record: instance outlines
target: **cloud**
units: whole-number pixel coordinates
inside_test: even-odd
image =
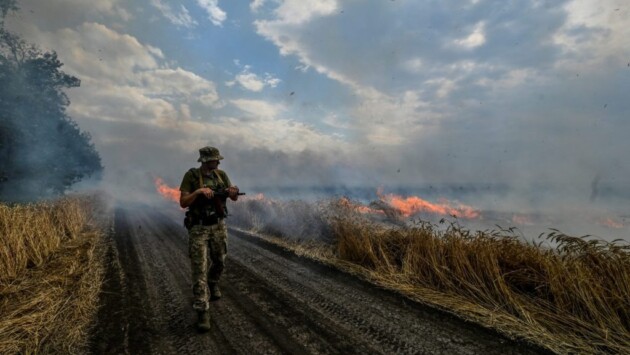
[[[255,12],[265,4],[266,0],[254,0],[250,3],[250,7],[251,11]]]
[[[347,130],[352,128],[349,124],[349,123],[342,120],[338,115],[333,113],[326,114],[321,122],[331,127],[342,130]],[[335,133],[338,137],[343,137],[344,135],[340,133]]]
[[[493,181],[528,187],[540,184],[587,186],[598,170],[608,171],[610,175],[623,176],[630,168],[622,159],[629,148],[613,129],[627,126],[627,104],[619,98],[620,88],[630,85],[617,74],[627,68],[630,48],[621,44],[630,34],[627,24],[629,10],[618,0],[604,6],[595,0],[565,0],[557,2],[524,1],[512,4],[499,1],[476,1],[464,6],[454,1],[425,3],[411,2],[381,2],[368,7],[349,2],[341,6],[333,2],[300,9],[292,2],[283,2],[254,23],[257,33],[277,47],[279,54],[299,62],[298,67],[315,69],[304,74],[318,74],[338,83],[352,93],[353,101],[348,101],[343,122],[351,122],[347,136],[354,143],[357,156],[366,150],[377,149],[387,153],[374,172],[386,180],[421,182]],[[404,176],[388,173],[397,170],[396,165],[404,165],[411,175]],[[607,157],[605,163],[590,152],[599,151],[605,145]],[[339,128],[339,119],[328,117],[323,124]],[[617,109],[610,110],[612,101],[617,102]],[[605,137],[616,142],[610,146]]]
[[[251,91],[258,92],[264,88],[265,84],[262,80],[260,80],[256,74],[252,73],[244,73],[236,75],[235,81],[237,82],[244,88]]]
[[[630,54],[630,48],[625,44],[630,34],[630,29],[627,25],[630,15],[630,10],[624,0],[611,0],[604,5],[600,2],[593,0],[573,0],[564,5],[568,15],[568,19],[553,37],[553,42],[565,51],[565,56],[557,63],[557,67],[569,70],[595,70],[604,63],[620,65],[626,63]]]
[[[415,91],[408,91],[396,96],[391,96],[373,89],[362,89],[357,91],[361,104],[355,107],[352,113],[354,130],[361,132],[359,143],[370,145],[397,146],[408,144],[424,135],[426,126],[432,126],[441,116],[433,111],[428,102],[423,101],[419,92]]]
[[[304,73],[306,73],[310,67],[310,66],[305,64],[296,65],[294,69],[298,70]]]
[[[189,71],[180,68],[168,69],[158,69],[141,73],[140,79],[146,88],[144,93],[148,96],[165,98],[172,100],[190,102],[197,101],[208,107],[216,106],[219,102],[219,97],[214,83],[199,76]]]
[[[83,78],[92,77],[99,78],[109,83],[125,84],[135,79],[138,71],[144,70],[157,69],[159,60],[164,56],[158,48],[142,44],[135,37],[115,31],[102,24],[85,22],[75,29],[66,28],[51,32],[37,31],[36,42],[45,44],[58,52],[65,65],[64,69],[73,74]]]
[[[265,101],[257,100],[238,99],[230,101],[234,105],[249,116],[254,117],[273,118],[277,116],[282,112],[286,111],[286,108],[284,106],[277,104],[272,104]]]
[[[199,120],[203,111],[220,108],[222,104],[213,82],[180,67],[167,64],[167,58],[159,48],[140,42],[136,37],[116,31],[102,24],[86,22],[75,28],[66,28],[50,32],[32,29],[33,39],[55,49],[64,65],[64,71],[81,78],[81,87],[68,92],[71,103],[68,109],[70,116],[78,122],[82,129],[90,131],[97,148],[102,154],[104,166],[111,168],[106,170],[106,179],[115,179],[114,172],[126,167],[131,156],[140,161],[153,154],[164,155],[171,150],[181,151],[190,149],[192,144],[203,142],[199,132],[209,132]],[[126,154],[118,155],[119,147],[127,147]],[[146,143],[145,148],[133,149],[142,142]],[[155,141],[156,137],[171,137],[167,140]],[[148,148],[155,145],[162,147],[153,151]],[[131,131],[129,127],[138,127]]]
[[[463,8],[461,12],[453,13],[451,1],[438,4],[400,3],[382,2],[369,7],[361,6],[352,3],[344,4],[342,15],[337,4],[332,2],[300,8],[309,15],[302,16],[294,3],[285,1],[274,10],[272,19],[258,20],[254,23],[259,34],[276,45],[281,55],[296,57],[301,63],[330,78],[350,87],[370,88],[391,94],[392,89],[403,91],[411,89],[415,90],[418,82],[442,77],[451,65],[460,62],[486,63],[485,70],[466,75],[492,79],[514,69],[553,64],[560,51],[549,43],[548,37],[560,27],[566,17],[561,3],[554,7],[544,9],[528,2],[511,7],[499,2],[490,1],[473,4]],[[495,7],[501,8],[500,15],[488,17],[488,12]],[[414,80],[403,80],[410,70],[418,75]],[[369,30],[359,23],[370,23]],[[541,23],[546,25],[541,31]],[[339,35],[343,28],[344,36]]]
[[[227,15],[218,5],[218,0],[197,0],[197,4],[201,7],[208,13],[208,17],[213,24],[217,26],[221,26],[226,19]]]
[[[57,50],[66,72],[78,76],[82,81],[81,87],[68,92],[71,103],[68,112],[84,130],[91,132],[96,146],[102,156],[107,186],[123,186],[122,190],[135,190],[129,194],[137,197],[137,191],[151,192],[149,172],[176,179],[178,174],[194,164],[195,158],[187,162],[186,156],[195,154],[199,147],[211,144],[229,148],[233,156],[252,157],[259,153],[268,158],[283,153],[287,162],[274,165],[273,170],[278,177],[285,171],[298,167],[303,181],[313,181],[321,174],[324,157],[330,155],[330,147],[347,148],[345,143],[333,135],[323,133],[311,125],[294,119],[294,112],[284,104],[267,101],[236,98],[225,102],[221,99],[213,82],[177,65],[158,47],[143,42],[139,38],[99,23],[84,22],[73,27],[67,27],[49,31],[31,25],[29,39]],[[253,74],[249,66],[245,66],[234,80],[245,88],[256,89],[257,82],[264,87],[276,87],[281,80],[269,73]],[[245,167],[253,166],[243,161]]]
[[[475,25],[471,33],[467,37],[460,39],[454,41],[454,44],[461,47],[465,49],[473,49],[482,45],[486,42],[485,31],[485,25],[483,20]]]
[[[216,42],[212,63],[194,40],[178,41],[152,26],[162,21],[141,17],[147,10],[136,4],[120,16],[121,2],[112,0],[92,7],[69,0],[50,0],[56,6],[75,4],[82,12],[29,0],[25,2],[51,11],[51,16],[23,11],[23,21],[11,24],[31,32],[28,38],[59,52],[65,71],[82,79],[82,87],[68,91],[72,103],[68,112],[85,129],[91,131],[111,179],[124,186],[125,173],[135,179],[130,186],[140,189],[150,180],[145,171],[159,172],[176,184],[185,170],[196,164],[198,147],[217,144],[226,157],[225,166],[240,184],[276,186],[326,184],[340,185],[505,184],[522,193],[525,206],[541,205],[543,200],[578,201],[591,196],[591,182],[598,173],[602,183],[629,187],[630,165],[627,159],[630,104],[625,96],[630,90],[627,63],[630,59],[628,13],[622,0],[603,3],[592,0],[528,1],[508,2],[496,0],[462,2],[453,0],[434,2],[384,1],[372,3],[324,1],[255,1],[231,15],[239,22],[240,13],[257,18],[252,24],[259,37],[250,36],[247,26],[220,29],[227,40]],[[203,3],[216,8],[213,24],[220,26],[227,17],[216,1]],[[250,67],[230,58],[245,58],[251,49],[257,51]],[[232,35],[247,39],[234,48]],[[184,60],[171,54],[174,49],[189,56]],[[197,40],[201,25],[189,30]],[[235,73],[225,74],[234,63],[238,68]],[[286,93],[265,88],[287,87]],[[184,14],[178,7],[171,5],[174,14]],[[138,22],[126,22],[129,15],[137,17]],[[546,186],[561,186],[550,193]],[[217,86],[218,81],[235,89]]]
[[[170,22],[179,27],[192,28],[199,24],[190,16],[188,9],[184,5],[180,5],[179,13],[170,6],[162,0],[151,0],[151,4],[159,10],[165,18],[167,18]]]
[[[338,2],[335,0],[286,0],[281,2],[279,7],[274,11],[277,18],[277,22],[286,24],[297,25],[303,24],[316,17],[329,15],[337,11],[338,7]]]
[[[86,130],[90,132],[106,167],[104,179],[108,185],[131,191],[128,196],[136,196],[141,191],[151,195],[151,174],[162,175],[173,181],[196,160],[187,161],[186,156],[195,154],[199,147],[211,144],[229,148],[232,157],[252,157],[253,151],[268,158],[281,153],[286,157],[286,162],[277,164],[271,169],[277,177],[284,171],[300,167],[302,181],[313,181],[320,175],[324,157],[330,155],[330,147],[347,148],[345,143],[336,137],[321,132],[311,125],[292,118],[293,113],[283,104],[260,100],[236,99],[228,101],[225,108],[213,82],[169,62],[169,58],[159,48],[143,43],[136,37],[116,31],[102,24],[85,23],[75,28],[66,28],[51,32],[39,31],[36,37],[57,50],[66,72],[76,75],[82,79],[82,87],[68,92],[71,103],[68,113]],[[277,78],[267,74],[258,78],[266,86],[277,86]],[[240,170],[250,174],[252,165],[241,159],[244,167]],[[128,194],[117,194],[122,198]]]
[[[282,80],[278,78],[277,78],[272,75],[268,73],[265,73],[264,78],[264,83],[270,87],[275,88]]]
[[[260,100],[238,99],[230,101],[241,113],[223,118],[225,127],[234,127],[233,134],[238,133],[243,142],[247,142],[247,146],[293,153],[309,150],[321,154],[328,154],[333,146],[339,151],[349,150],[349,145],[337,136],[323,133],[311,125],[304,123],[292,118],[292,113],[286,105]]]
[[[115,98],[125,101],[143,102],[148,105],[154,100],[160,101],[155,107],[162,107],[164,103],[196,102],[208,107],[216,107],[221,104],[214,83],[180,67],[172,68],[166,67],[163,62],[165,56],[159,48],[140,43],[135,37],[115,31],[101,24],[93,23],[84,23],[76,29],[67,28],[54,32],[43,32],[38,35],[38,39],[56,49],[65,65],[65,70],[82,79],[82,96],[87,91],[91,92],[94,96],[84,104],[80,102],[73,106],[77,107],[87,104],[97,107],[101,105],[98,95],[107,96],[109,101]],[[121,102],[117,107],[130,107],[126,104]]]
[[[91,2],[80,0],[49,0],[45,1],[35,0],[19,0],[18,5],[21,9],[18,14],[13,20],[21,20],[13,23],[11,27],[22,32],[29,29],[33,23],[37,23],[39,28],[43,30],[54,30],[64,27],[74,27],[84,22],[104,21],[106,20],[127,22],[133,19],[133,13],[126,8],[123,0],[102,0]]]
[[[408,71],[418,73],[423,69],[423,62],[421,58],[413,58],[409,59],[403,63],[403,67],[407,69]]]
[[[263,77],[251,72],[251,67],[246,65],[243,68],[241,72],[235,76],[234,80],[226,82],[226,86],[232,86],[237,83],[243,88],[250,91],[257,92],[262,91],[265,87],[269,87],[274,88],[281,82],[281,80],[266,72]],[[236,64],[240,66],[240,62],[235,62]]]

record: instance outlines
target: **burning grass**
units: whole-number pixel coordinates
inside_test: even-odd
[[[284,244],[299,249],[301,254],[316,257],[421,301],[432,304],[515,337],[531,341],[558,353],[630,353],[630,245],[571,237],[554,230],[546,236],[555,247],[549,248],[524,242],[509,230],[471,232],[454,223],[442,225],[420,222],[412,226],[390,225],[375,222],[343,200],[321,203],[309,209],[296,202],[282,202],[260,199],[236,203],[234,214],[240,216],[233,221],[247,228],[285,238]],[[291,233],[287,223],[306,226],[299,230],[317,234],[314,226],[325,226],[320,231],[328,242],[318,247],[303,246],[304,237],[288,243]]]
[[[95,314],[103,272],[99,245],[104,225],[97,217],[103,214],[104,204],[99,197],[76,196],[55,201],[35,204],[10,206],[0,204],[0,303],[0,353],[75,353],[84,351],[87,338],[87,329]]]
[[[266,198],[261,195],[253,197],[240,198],[238,203],[232,203],[228,206],[230,213],[229,219],[230,223],[255,232],[280,237],[290,238],[304,242],[311,240],[324,240],[332,234],[331,226],[326,217],[329,213],[328,208],[328,202],[313,204],[301,200],[281,201]],[[325,240],[331,242],[333,240]]]

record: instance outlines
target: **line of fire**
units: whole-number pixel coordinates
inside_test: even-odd
[[[439,198],[437,202],[432,202],[417,196],[406,196],[390,193],[385,193],[383,188],[379,188],[374,192],[377,198],[367,204],[352,200],[346,197],[339,197],[339,204],[362,214],[378,216],[384,216],[391,221],[399,222],[412,218],[451,218],[466,221],[479,221],[483,220],[497,222],[502,222],[521,227],[531,226],[544,223],[553,223],[549,216],[542,215],[538,213],[504,213],[493,211],[484,211],[466,204],[450,201],[445,198]],[[164,199],[179,203],[180,189],[167,185],[162,178],[156,177],[154,181],[156,190]],[[614,229],[624,229],[627,225],[617,217],[605,216],[594,217],[593,222],[603,227]],[[272,201],[262,193],[251,195],[242,198],[246,199],[264,201]]]

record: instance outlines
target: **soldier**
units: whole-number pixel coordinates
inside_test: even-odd
[[[200,156],[198,160],[201,164],[200,168],[192,168],[186,172],[180,186],[180,207],[187,208],[185,224],[189,233],[189,252],[191,259],[193,294],[194,298],[193,307],[198,313],[198,321],[197,326],[200,331],[206,331],[210,330],[208,298],[215,300],[222,298],[218,284],[224,266],[227,249],[227,230],[224,217],[227,215],[226,198],[236,201],[238,197],[239,188],[232,185],[226,173],[217,167],[223,158],[216,147],[204,147],[199,150]]]

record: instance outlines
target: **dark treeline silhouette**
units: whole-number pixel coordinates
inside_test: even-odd
[[[100,157],[94,146],[88,133],[80,131],[77,125],[66,113],[66,109],[70,102],[63,90],[80,86],[80,80],[61,71],[62,65],[55,52],[43,52],[33,45],[26,42],[17,35],[6,30],[4,21],[7,15],[17,10],[16,0],[0,0],[0,201],[27,201],[62,194],[75,183],[87,177],[98,177],[103,169]]]

